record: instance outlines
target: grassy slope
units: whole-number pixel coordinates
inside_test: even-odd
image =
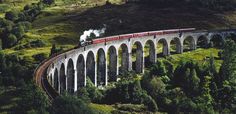
[[[89,106],[94,109],[97,110],[101,111],[105,113],[111,113],[114,109],[111,105],[107,105],[97,104],[91,103]]]
[[[26,33],[25,38],[20,41],[18,45],[22,45],[28,42],[33,40],[40,39],[44,41],[47,45],[41,48],[32,48],[19,50],[9,49],[3,51],[6,53],[16,53],[22,56],[30,57],[38,53],[50,53],[51,44],[55,43],[60,46],[64,46],[66,48],[70,48],[74,46],[79,41],[79,37],[83,31],[91,28],[96,29],[105,24],[107,25],[107,29],[106,36],[110,35],[135,32],[164,29],[174,28],[189,27],[195,27],[199,29],[209,29],[235,27],[236,25],[236,11],[224,12],[219,12],[211,11],[203,9],[197,9],[190,7],[168,7],[170,8],[147,7],[144,5],[134,5],[128,4],[124,5],[102,6],[105,0],[90,0],[93,4],[88,5],[84,4],[78,5],[69,3],[65,5],[62,1],[57,1],[56,5],[46,9],[38,16],[37,20],[33,22],[33,29]],[[191,52],[186,52],[183,54],[176,54],[169,57],[171,61],[176,66],[181,58],[192,59],[204,64],[204,58],[208,56],[209,57],[211,52],[217,59],[217,54],[218,50],[214,49],[209,49],[205,50],[201,49],[196,50]],[[17,98],[14,97],[10,98],[6,97],[9,95],[0,94],[0,100],[2,104],[0,107],[0,112],[5,111],[16,105],[14,103]],[[6,5],[12,6],[7,10],[14,9],[22,9],[24,5],[38,0],[24,0],[15,6],[11,3]],[[90,104],[92,105],[90,106],[96,109],[101,109],[106,112],[110,112],[114,109],[112,107],[105,105]],[[221,61],[220,60],[216,60],[217,68],[219,68]],[[2,101],[9,98],[11,102]],[[120,0],[112,0],[116,3]],[[2,13],[0,13],[0,17],[4,17]],[[97,4],[97,7],[93,7]]]
[[[2,4],[0,4],[1,9],[0,12],[0,17],[4,17],[5,16],[4,13],[11,10],[23,10],[23,9],[26,4],[36,3],[40,0],[4,0],[6,1]]]
[[[43,52],[49,52],[51,44],[54,43],[60,46],[64,46],[66,49],[74,46],[78,43],[80,35],[84,32],[82,31],[92,28],[94,29],[99,28],[106,24],[107,26],[106,36],[110,35],[144,31],[164,29],[175,28],[191,27],[195,27],[198,29],[214,29],[234,27],[236,26],[236,12],[232,11],[228,12],[219,12],[207,10],[205,9],[195,8],[191,6],[184,5],[184,7],[169,7],[165,8],[153,7],[149,7],[145,5],[135,4],[109,5],[103,6],[105,0],[90,0],[89,5],[85,4],[77,3],[65,3],[61,1],[57,1],[56,5],[46,9],[38,16],[37,20],[33,22],[33,29],[26,33],[25,38],[20,41],[18,45],[22,45],[28,42],[33,40],[40,39],[46,42],[47,44],[45,47],[37,49],[24,49],[22,52],[22,56],[31,56],[31,55]],[[17,51],[12,49],[4,51],[7,53],[12,53]],[[34,52],[32,53],[26,53],[24,52]],[[114,1],[118,3],[119,0]]]
[[[169,56],[171,57],[166,58],[171,61],[174,65],[175,66],[177,66],[181,59],[188,60],[192,60],[196,62],[201,65],[206,64],[208,61],[207,57],[208,58],[212,55],[215,59],[215,63],[218,70],[219,70],[220,66],[221,66],[222,60],[218,59],[219,58],[218,55],[219,50],[214,48],[204,49],[200,48],[198,49],[193,51],[185,52],[182,54],[176,54]]]

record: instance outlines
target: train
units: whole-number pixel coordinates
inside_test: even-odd
[[[138,33],[126,34],[114,36],[111,36],[103,38],[92,39],[87,41],[83,41],[79,43],[77,47],[74,48],[77,48],[82,47],[93,44],[97,44],[104,43],[112,41],[120,40],[124,39],[137,38],[147,36],[153,36],[170,34],[178,33],[180,38],[182,35],[182,33],[187,32],[191,32],[197,30],[194,28],[186,28],[182,29],[172,29],[166,30],[154,31],[144,32]]]

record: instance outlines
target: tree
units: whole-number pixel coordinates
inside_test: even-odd
[[[17,24],[18,26],[22,26],[25,32],[29,30],[32,26],[32,24],[30,22],[26,21],[21,21],[23,22],[18,22]]]
[[[2,39],[0,39],[0,52],[2,49]]]
[[[64,93],[66,94],[61,95],[54,100],[51,107],[52,111],[53,114],[95,114],[95,110],[94,112],[91,108],[90,109],[87,103],[80,99],[75,96],[71,95]]]
[[[57,51],[56,46],[57,45],[53,44],[51,49],[50,56],[56,53]]]
[[[30,9],[32,7],[28,4],[24,6],[24,10],[26,11]]]
[[[179,112],[183,112],[187,113],[192,112],[196,112],[197,111],[197,107],[196,103],[195,103],[189,98],[184,98],[180,100],[180,103],[179,101],[177,108],[178,106],[179,110],[178,108]]]
[[[157,61],[157,63],[153,65],[150,69],[150,71],[151,75],[160,76],[165,76],[166,74],[166,70],[165,66],[162,61]]]
[[[10,47],[16,44],[17,43],[17,39],[15,35],[13,34],[9,34],[6,39],[5,37],[4,40],[6,42],[3,42],[6,47]]]
[[[16,26],[12,29],[11,33],[15,35],[18,40],[20,40],[20,39],[24,34],[25,30],[24,32],[24,29],[22,25],[18,25],[20,26]]]
[[[174,67],[172,63],[170,61],[166,60],[164,60],[163,63],[165,65],[165,69],[168,69],[166,70],[166,74],[171,80],[173,77],[174,71]]]
[[[76,93],[78,98],[79,98],[88,103],[92,102],[91,101],[90,97],[89,99],[89,94],[86,87],[81,87],[83,88],[78,88],[77,92]]]
[[[47,58],[49,56],[45,53],[38,53],[40,54],[33,55],[33,58],[37,61],[41,62]]]
[[[101,102],[102,97],[103,99],[103,93],[102,95],[101,91],[99,91],[97,87],[95,87],[91,80],[88,78],[87,77],[87,81],[85,82],[87,82],[86,89],[89,97],[91,101],[97,103]]]
[[[236,43],[235,45],[234,41],[230,40],[228,41],[226,41],[226,43],[223,49],[223,63],[220,70],[220,74],[223,80],[227,80],[232,83],[236,84],[236,79],[235,74],[236,76],[235,68],[236,70],[236,65],[234,64],[236,61],[235,56],[236,58]]]
[[[27,17],[26,19],[25,13],[21,12],[18,14],[18,20],[19,22],[24,21],[26,21]]]
[[[173,84],[179,87],[183,88],[184,92],[188,95],[192,96],[196,96],[198,92],[200,82],[200,78],[197,76],[196,67],[195,63],[194,63],[191,61],[186,61],[188,62],[184,62],[180,63],[180,64],[175,70],[174,76],[173,79]]]
[[[154,99],[150,96],[146,94],[142,94],[142,96],[141,96],[143,99],[143,104],[148,107],[148,110],[154,112],[158,111],[158,108],[156,103]]]
[[[222,65],[220,69],[218,81],[220,85],[218,87],[219,91],[218,95],[220,100],[219,104],[221,105],[222,109],[224,109],[235,110],[236,108],[236,71],[235,73],[236,67],[236,63],[235,65],[236,59],[236,45],[234,41],[230,40],[227,40],[225,44],[223,49],[222,58],[223,56],[223,61]]]
[[[201,86],[201,93],[202,97],[205,101],[207,106],[212,106],[213,100],[213,99],[210,93],[211,89],[210,90],[211,76],[205,76],[205,77]]]
[[[199,89],[200,80],[199,77],[198,77],[195,69],[192,69],[191,74],[190,73],[191,78],[189,84],[190,82],[190,90],[194,91],[193,92],[192,94],[197,94],[197,93]]]
[[[203,83],[202,81],[201,88],[201,95],[200,95],[195,98],[194,99],[195,102],[197,106],[197,112],[200,113],[205,113],[210,114],[215,113],[214,109],[213,108],[214,99],[212,97],[210,93],[211,89],[210,91],[211,76],[204,76]]]
[[[55,44],[53,44],[51,49],[50,56],[59,52],[63,51],[63,48],[61,47],[57,48]]]
[[[43,3],[46,4],[50,5],[54,3],[56,1],[52,0],[42,0]]]
[[[26,113],[26,112],[34,110],[35,112],[39,113],[43,113],[47,112],[47,108],[49,107],[49,102],[48,102],[49,100],[44,92],[42,92],[42,90],[37,86],[32,83],[34,82],[30,82],[30,83],[22,87],[21,86],[21,90],[19,94],[19,95],[21,99],[22,100],[19,100],[17,104],[18,104],[18,110],[19,112],[17,113]]]
[[[2,75],[3,71],[7,68],[5,55],[1,50],[0,53],[0,64],[1,62],[0,67],[0,71]]]
[[[5,13],[5,19],[7,19],[13,21],[13,22],[17,20],[18,18],[18,12],[14,10],[10,11],[9,11]]]
[[[156,102],[159,108],[160,107],[162,110],[164,106],[165,105],[167,105],[163,102],[165,102],[165,98],[164,97],[166,93],[166,84],[162,81],[161,77],[157,77],[153,76],[149,73],[147,73],[149,72],[145,73],[141,81],[142,88],[147,91],[148,95],[150,95]]]

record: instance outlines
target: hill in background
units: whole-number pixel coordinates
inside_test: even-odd
[[[236,11],[227,11],[209,10],[211,9],[197,7],[190,4],[178,5],[171,5],[163,7],[157,4],[152,5],[137,3],[129,3],[125,4],[119,0],[114,0],[110,2],[114,4],[106,3],[106,0],[90,0],[86,2],[84,1],[75,1],[73,2],[57,0],[55,4],[45,9],[38,15],[36,19],[32,24],[32,28],[16,46],[10,49],[5,50],[6,53],[19,53],[23,56],[31,56],[38,53],[49,53],[52,44],[55,44],[66,49],[74,47],[79,42],[79,38],[83,33],[83,31],[90,29],[99,29],[105,24],[107,28],[105,34],[105,36],[144,31],[167,29],[176,28],[194,27],[198,29],[223,29],[234,28],[236,25]],[[26,48],[23,46],[29,44],[27,43],[38,40],[42,40],[46,45],[42,47],[35,48]]]

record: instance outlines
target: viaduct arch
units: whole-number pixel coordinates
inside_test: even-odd
[[[219,46],[220,47],[224,42],[228,35],[236,34],[236,30],[223,30],[219,31],[188,31],[179,33],[179,32],[164,34],[153,34],[140,36],[128,38],[122,38],[122,37],[118,40],[113,41],[113,40],[95,44],[88,45],[80,48],[76,48],[56,56],[49,64],[46,70],[46,75],[49,82],[52,87],[59,93],[66,91],[70,93],[76,92],[78,88],[86,86],[88,79],[97,87],[106,86],[109,82],[116,81],[118,77],[117,76],[124,73],[128,71],[134,71],[138,73],[143,73],[145,67],[148,67],[148,64],[155,63],[158,57],[163,56],[167,56],[174,53],[179,53],[180,55],[184,51],[194,50],[199,47],[205,48],[209,45],[215,46],[215,47]],[[138,32],[133,34],[139,34]]]

